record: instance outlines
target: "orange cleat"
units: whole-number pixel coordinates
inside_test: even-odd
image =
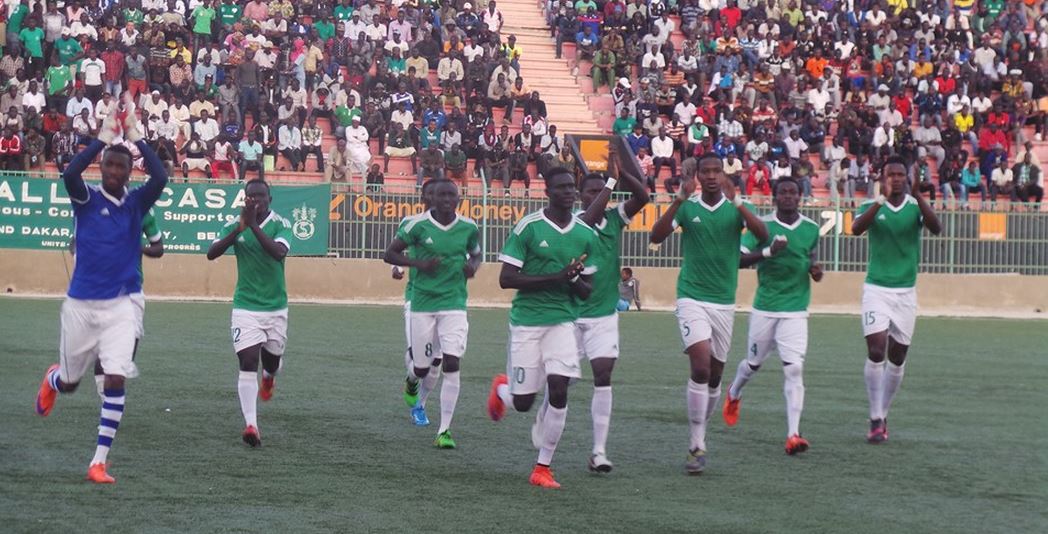
[[[107,473],[107,464],[103,463],[98,463],[90,465],[86,478],[86,479],[96,484],[113,484],[117,481]]]
[[[741,398],[732,398],[729,391],[726,395],[726,399],[724,403],[722,412],[723,418],[727,426],[735,426],[738,420],[741,402]]]
[[[263,373],[259,394],[259,398],[263,401],[268,401],[272,399],[275,386],[275,376]]]
[[[46,417],[50,414],[54,406],[58,392],[51,387],[48,377],[51,373],[59,368],[59,364],[53,364],[47,369],[40,385],[36,399],[35,408],[38,415]]]
[[[244,443],[253,448],[261,447],[260,435],[258,429],[254,426],[247,426],[242,435]]]
[[[809,442],[798,434],[794,434],[787,439],[785,446],[785,452],[789,455],[795,455],[807,451],[809,448]]]
[[[533,470],[530,476],[529,481],[531,485],[537,486],[548,489],[558,489],[562,486],[554,479],[552,472],[548,466],[536,465]]]
[[[508,384],[508,378],[506,374],[499,374],[494,377],[492,382],[487,405],[488,409],[488,413],[492,420],[497,422],[504,417],[506,408],[505,404],[498,394],[498,387],[504,384]]]

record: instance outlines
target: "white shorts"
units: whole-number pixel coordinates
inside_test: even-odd
[[[731,345],[734,321],[734,307],[711,304],[685,298],[677,299],[676,313],[684,350],[700,341],[711,340],[712,357],[721,362],[726,362]]]
[[[287,340],[288,312],[286,308],[281,310],[267,312],[251,311],[239,309],[233,309],[231,319],[231,332],[235,352],[239,352],[244,349],[261,344],[264,350],[273,355],[283,355]]]
[[[104,373],[108,375],[126,376],[132,364],[136,330],[136,309],[130,296],[125,296],[104,300],[83,300],[68,298],[63,302],[60,315],[61,325],[60,352],[60,379],[66,383],[77,383],[88,369],[93,368],[96,358],[100,362]]]
[[[145,298],[142,292],[130,294],[130,298],[135,308],[136,329],[135,334],[136,339],[141,339],[144,335],[144,322],[145,302]]]
[[[608,358],[617,359],[619,355],[619,318],[617,312],[607,316],[595,318],[580,318],[575,321],[575,333],[578,346],[580,359],[586,358],[590,360],[597,358]]]
[[[190,171],[197,170],[207,170],[207,168],[210,164],[209,160],[205,158],[185,158],[182,163],[182,167]]]
[[[808,322],[806,314],[786,315],[769,314],[755,309],[750,315],[747,345],[748,349],[746,359],[752,366],[761,366],[773,350],[777,350],[780,358],[785,364],[803,364],[807,348],[808,334]]]
[[[886,288],[869,284],[864,284],[861,308],[864,336],[887,331],[890,337],[902,345],[911,345],[916,320],[917,304],[916,288]]]
[[[462,357],[466,350],[469,326],[466,312],[461,310],[435,312],[410,312],[411,343],[410,348],[415,368],[428,368],[434,358],[440,358],[445,354],[451,356]],[[439,339],[439,344],[433,341]]]
[[[512,394],[517,395],[533,394],[538,392],[547,375],[556,375],[574,378],[581,378],[574,323],[569,322],[550,326],[510,326],[510,336],[508,350],[508,372]]]

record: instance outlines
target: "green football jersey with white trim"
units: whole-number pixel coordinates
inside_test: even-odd
[[[583,318],[592,318],[608,316],[616,312],[619,298],[618,286],[620,279],[622,234],[630,222],[624,210],[624,203],[620,203],[617,207],[605,209],[603,221],[592,227],[596,233],[596,237],[589,260],[598,268],[592,277],[592,292],[588,299],[581,302],[579,316]]]
[[[910,195],[906,195],[904,202],[896,208],[887,202],[881,207],[868,230],[869,256],[866,283],[889,288],[915,288],[921,249],[921,235],[923,224],[923,217],[916,199]],[[863,215],[875,202],[871,200],[862,204],[858,209],[857,217]]]
[[[806,312],[810,303],[810,278],[811,256],[817,247],[819,240],[819,227],[814,221],[802,215],[791,225],[780,221],[774,214],[763,218],[770,238],[758,244],[754,234],[747,232],[742,238],[741,251],[746,252],[755,252],[771,245],[776,236],[784,236],[787,240],[786,247],[770,258],[765,258],[757,264],[758,286],[753,305],[753,309],[768,312]]]
[[[596,238],[595,231],[575,216],[566,228],[559,227],[540,210],[522,218],[510,234],[499,258],[501,262],[519,267],[522,273],[530,275],[547,275],[556,273],[568,266],[571,261],[587,254],[584,274],[591,275],[598,270],[591,259]],[[572,292],[569,282],[552,283],[537,290],[518,290],[512,302],[510,313],[510,324],[516,326],[547,326],[571,322],[579,317],[579,300]]]
[[[285,264],[284,260],[276,260],[262,247],[252,230],[246,229],[238,235],[232,247],[237,261],[237,282],[233,300],[233,308],[251,311],[277,311],[287,308],[287,294],[284,268]],[[285,245],[290,253],[291,248],[292,226],[290,222],[275,212],[271,210],[269,216],[259,225],[262,232],[277,242]],[[228,235],[239,223],[239,219],[234,219],[224,226],[220,235]]]
[[[411,271],[411,312],[433,312],[455,310],[465,310],[468,296],[466,279],[464,269],[468,255],[480,253],[478,225],[471,219],[456,214],[455,219],[446,227],[433,218],[432,212],[427,212],[421,216],[407,221],[398,229],[397,238],[409,245],[413,259],[424,260],[439,258],[441,263],[433,273],[427,273],[417,269]]]
[[[718,305],[734,305],[737,288],[741,237],[745,222],[738,208],[724,196],[712,206],[706,204],[697,192],[681,204],[674,218],[673,225],[682,229],[681,243],[683,261],[679,273],[677,287],[677,298],[686,298]],[[746,203],[748,209],[753,210],[752,204]]]

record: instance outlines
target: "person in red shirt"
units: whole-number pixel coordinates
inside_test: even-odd
[[[1010,145],[1008,137],[999,127],[996,123],[988,122],[981,130],[978,137],[978,147],[981,154],[984,154],[992,150],[998,143],[1004,148],[1006,154],[1010,154]]]
[[[746,194],[751,197],[756,194],[763,196],[771,196],[770,177],[770,171],[765,162],[765,158],[761,157],[755,162],[750,167],[747,174],[746,187]]]
[[[742,11],[737,6],[737,2],[734,0],[728,0],[727,7],[719,11],[719,15],[721,20],[730,32],[734,33],[742,17]]]
[[[0,136],[0,169],[12,171],[20,171],[24,170],[23,163],[21,138],[16,133],[13,127],[9,126],[4,129],[3,136]]]
[[[956,91],[956,79],[945,69],[935,80],[939,92],[943,97],[945,99]]]
[[[913,107],[911,99],[905,93],[901,93],[893,97],[893,101],[897,110],[898,110],[907,124],[910,123]]]
[[[122,93],[122,81],[124,76],[125,60],[125,54],[115,47],[113,42],[108,42],[100,57],[105,66],[104,80],[105,90],[107,92],[115,97],[119,97]]]

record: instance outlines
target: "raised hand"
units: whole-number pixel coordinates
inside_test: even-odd
[[[144,135],[143,129],[137,115],[136,108],[133,102],[130,92],[125,92],[121,100],[120,110],[118,114],[121,120],[125,137],[130,141],[134,143],[142,139]]]
[[[695,177],[683,177],[681,183],[680,188],[678,191],[678,199],[685,200],[693,195],[698,185]]]
[[[787,236],[777,235],[773,240],[770,246],[770,251],[772,255],[776,255],[779,252],[787,247],[788,243]]]

